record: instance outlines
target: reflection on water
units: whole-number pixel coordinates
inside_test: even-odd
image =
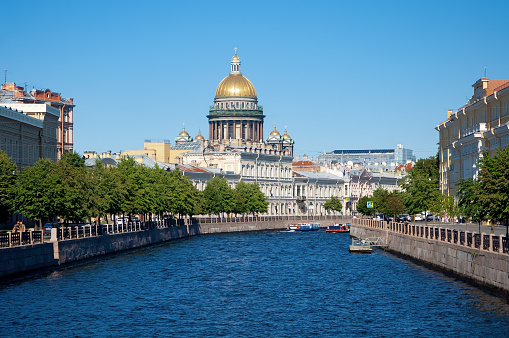
[[[502,336],[509,330],[509,306],[505,301],[456,280],[381,251],[368,255],[353,255],[348,253],[349,237],[345,234],[330,234],[320,231],[311,233],[266,232],[204,236],[91,261],[34,278],[0,287],[0,296],[5,309],[9,309],[0,325],[0,331],[8,336],[56,335],[56,324],[60,335],[73,336],[245,336],[256,337],[279,336],[388,336],[453,337],[480,336],[487,333]]]

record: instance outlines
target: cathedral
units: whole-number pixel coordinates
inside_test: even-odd
[[[278,151],[286,156],[293,157],[294,142],[288,134],[285,127],[285,133],[281,135],[274,124],[274,129],[264,141],[264,120],[263,107],[258,104],[257,92],[254,86],[247,78],[242,75],[240,59],[235,49],[235,53],[231,60],[230,71],[229,75],[220,82],[216,90],[213,104],[210,108],[207,116],[209,125],[209,139],[205,140],[200,131],[194,139],[186,132],[184,127],[182,131],[175,139],[175,143],[183,147],[188,143],[201,142],[206,149],[225,149],[243,148],[250,149],[269,149],[274,152]]]

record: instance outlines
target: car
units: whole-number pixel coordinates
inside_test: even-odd
[[[409,218],[410,216],[406,214],[401,214],[396,217],[396,222],[402,222],[409,221]]]
[[[438,220],[438,216],[432,215],[427,215],[426,220],[429,222],[433,222]]]
[[[389,221],[391,220],[388,216],[378,213],[380,214],[376,214],[374,218],[373,219],[373,220],[384,221]]]
[[[45,223],[42,228],[44,234],[51,234],[51,230],[52,228],[56,228],[58,227],[58,223],[54,222],[49,222],[51,223]]]
[[[414,221],[423,221],[424,219],[422,215],[420,214],[416,214],[414,219],[416,220]]]

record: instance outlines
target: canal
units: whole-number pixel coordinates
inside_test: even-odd
[[[487,335],[505,336],[509,330],[509,306],[507,302],[461,282],[381,251],[368,255],[353,255],[348,253],[349,236],[345,234],[328,234],[323,230],[311,233],[265,232],[201,236],[95,260],[28,279],[1,285],[0,294],[3,312],[0,328],[1,336],[94,336],[109,337],[188,336],[192,337],[215,336],[283,337],[306,336],[351,336],[473,337]]]

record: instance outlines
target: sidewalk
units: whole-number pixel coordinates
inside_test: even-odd
[[[427,222],[428,226],[433,226],[459,230],[460,231],[466,231],[479,233],[479,225],[474,223],[451,223],[431,222]],[[506,235],[506,227],[503,225],[495,225],[494,232],[495,235]],[[480,227],[481,233],[490,234],[491,232],[491,225],[481,225]],[[422,221],[416,222],[409,222],[409,224],[414,224],[420,226],[425,226],[426,222]]]

